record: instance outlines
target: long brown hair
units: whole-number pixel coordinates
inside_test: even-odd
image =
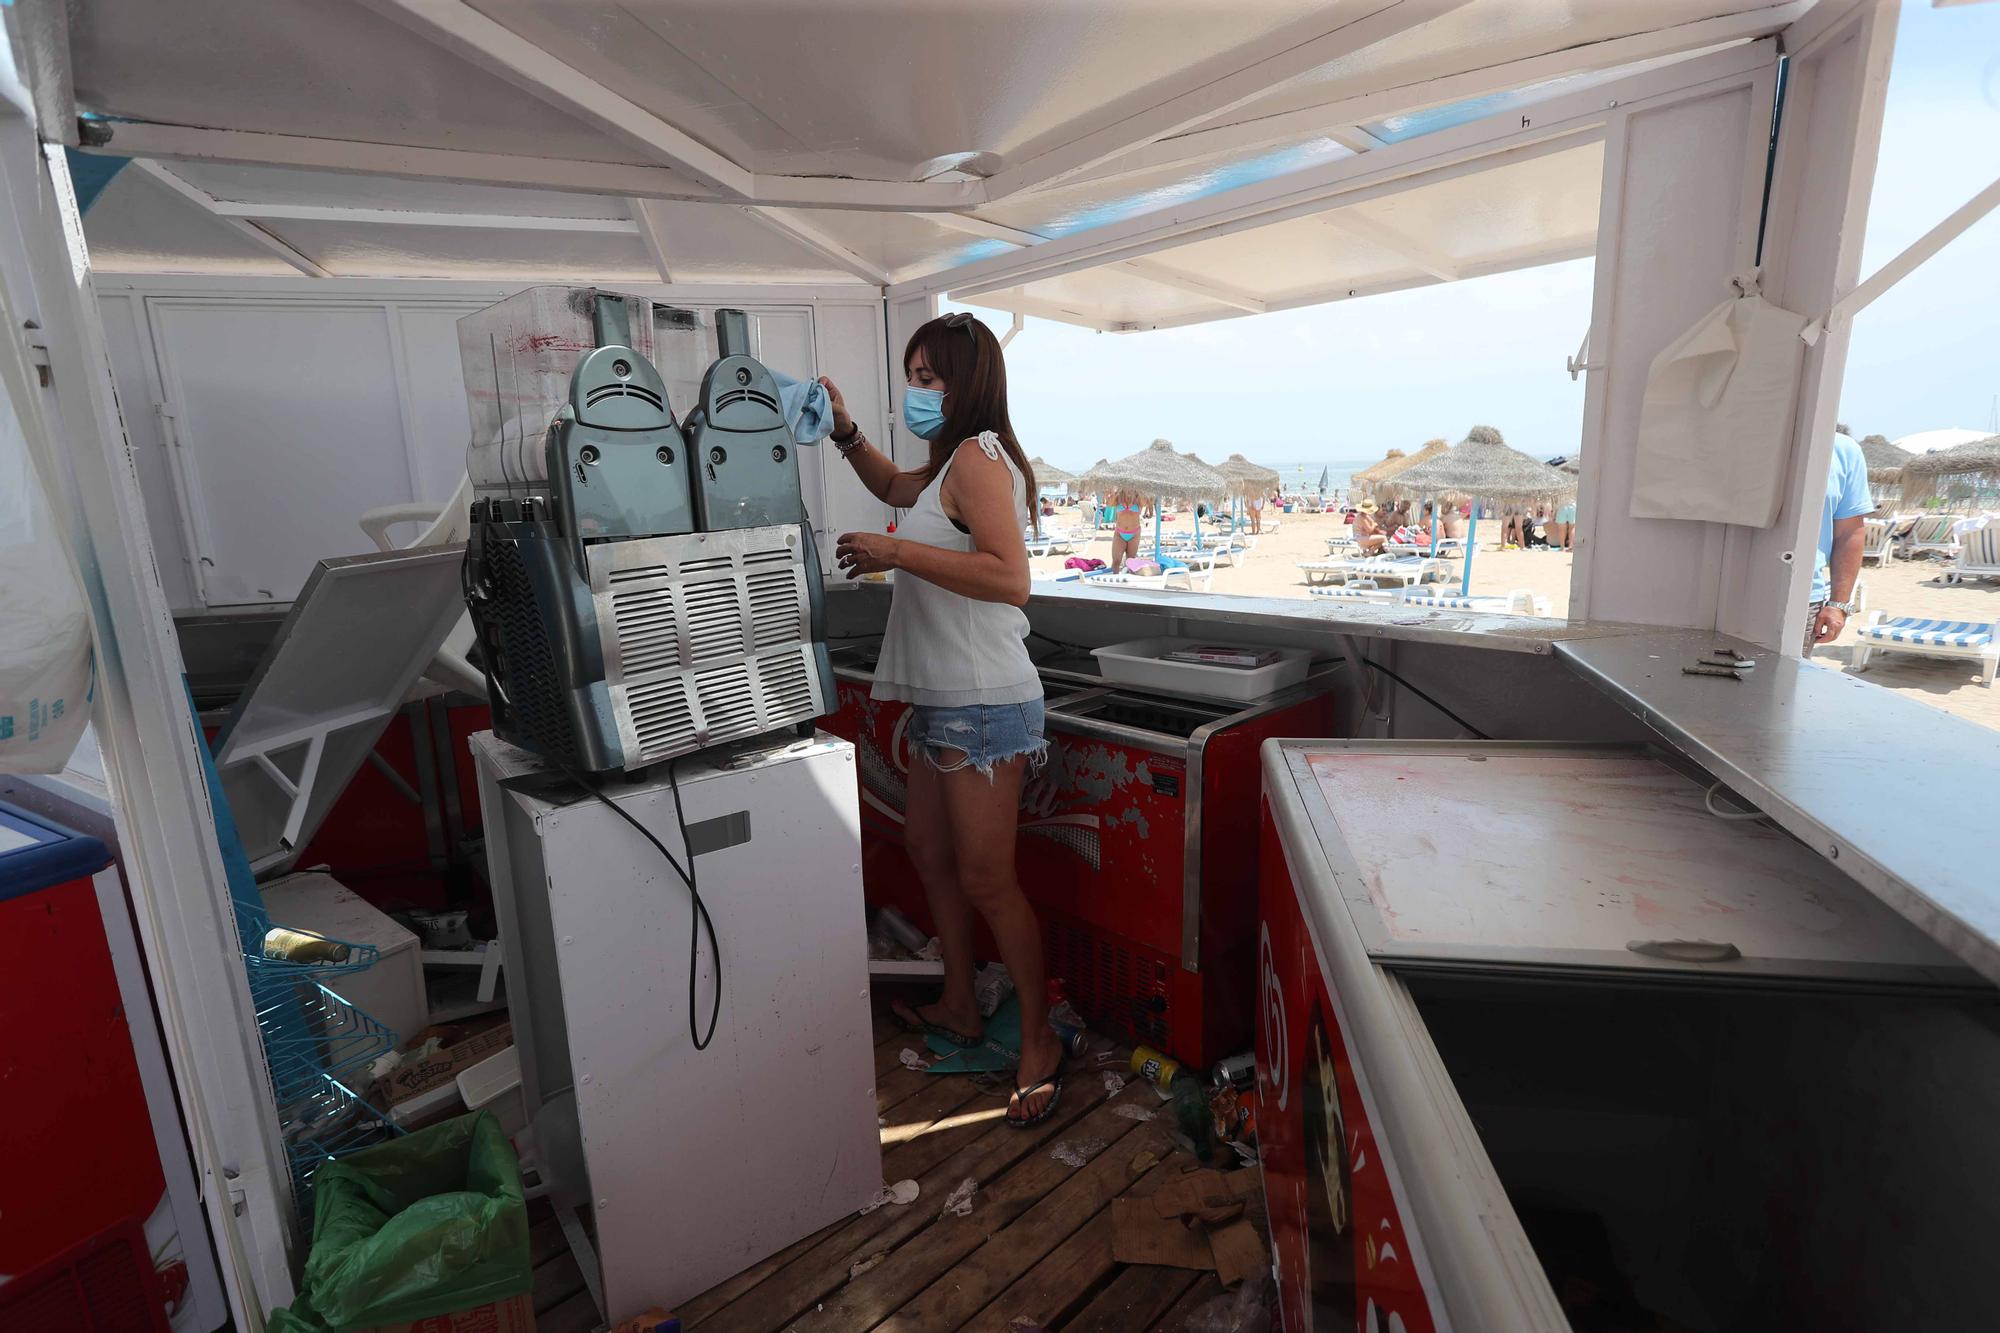
[[[930,319],[912,334],[905,348],[905,374],[920,348],[932,373],[946,385],[945,421],[938,435],[929,442],[929,458],[919,473],[927,480],[934,479],[961,443],[986,431],[993,431],[1024,480],[1030,518],[1039,533],[1038,488],[1033,469],[1014,432],[1009,415],[1004,355],[997,338],[983,322],[962,312]]]

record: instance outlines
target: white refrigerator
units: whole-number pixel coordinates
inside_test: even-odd
[[[604,1311],[609,1322],[680,1303],[870,1201],[881,1185],[853,747],[833,737],[685,757],[674,776],[658,765],[642,780],[608,784],[598,800],[519,749],[483,733],[472,738],[509,1002],[535,1150],[558,1208],[578,1208],[593,1221]],[[605,802],[642,824],[694,877],[713,923],[721,963],[703,928],[694,973],[692,1025],[708,1044],[697,1050],[690,1024],[691,894],[660,852]]]

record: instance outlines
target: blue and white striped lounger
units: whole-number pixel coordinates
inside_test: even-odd
[[[1991,687],[2000,668],[2000,623],[1905,617],[1885,617],[1876,610],[1860,628],[1853,669],[1865,670],[1874,654],[1900,652],[1918,655],[1979,660],[1983,666],[1983,684]]]
[[[1503,614],[1548,615],[1551,607],[1547,600],[1536,596],[1529,590],[1521,589],[1502,596],[1489,595],[1476,596],[1424,593],[1413,589],[1403,600],[1406,605],[1422,608],[1476,611]]]
[[[1308,587],[1309,596],[1328,600],[1384,604],[1397,600],[1399,590],[1344,586],[1340,587]]]

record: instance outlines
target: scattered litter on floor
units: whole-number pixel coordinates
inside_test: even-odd
[[[877,1266],[887,1258],[889,1252],[885,1250],[876,1253],[856,1262],[850,1267],[849,1276],[850,1281],[857,1279]]]
[[[1267,1275],[1260,1274],[1254,1280],[1246,1281],[1233,1292],[1226,1292],[1213,1298],[1192,1312],[1182,1326],[1183,1333],[1267,1333],[1273,1326],[1272,1307],[1272,1287]],[[1400,1319],[1392,1316],[1391,1323],[1400,1324]]]
[[[1124,1079],[1119,1075],[1107,1070],[1103,1075],[1107,1097],[1115,1096],[1121,1092],[1125,1085]]]
[[[894,1184],[883,1186],[871,1200],[859,1210],[859,1215],[866,1215],[885,1205],[906,1205],[915,1201],[919,1194],[920,1187],[915,1179],[905,1179]]]
[[[1004,1000],[1014,992],[1014,983],[1005,965],[997,962],[988,964],[979,970],[975,978],[975,995],[977,1006],[982,1017],[991,1018]]]
[[[1075,1142],[1063,1141],[1055,1145],[1050,1154],[1055,1159],[1073,1168],[1080,1168],[1107,1145],[1103,1138],[1093,1138]]]
[[[1113,1108],[1113,1114],[1142,1123],[1154,1120],[1158,1113],[1154,1111],[1135,1104],[1127,1103]]]
[[[928,1069],[930,1065],[914,1050],[905,1046],[900,1053],[900,1059],[903,1066],[909,1069],[920,1071]]]
[[[1017,1315],[1008,1323],[1008,1333],[1046,1333],[1044,1326],[1031,1316],[1023,1315]]]
[[[1160,1160],[1159,1155],[1149,1150],[1143,1150],[1134,1156],[1128,1166],[1129,1173],[1134,1177],[1141,1175],[1156,1165]]]
[[[965,1178],[949,1195],[940,1214],[940,1218],[946,1215],[962,1217],[968,1216],[972,1209],[974,1195],[977,1189],[977,1178]]]
[[[1125,1059],[1122,1053],[1115,1048],[1095,1052],[1094,1058],[1097,1064],[1101,1065],[1113,1063],[1123,1064]]]

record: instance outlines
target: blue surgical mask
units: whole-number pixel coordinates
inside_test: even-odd
[[[936,389],[911,386],[906,388],[903,410],[903,423],[918,437],[927,440],[937,438],[946,423],[943,408],[944,393]]]

